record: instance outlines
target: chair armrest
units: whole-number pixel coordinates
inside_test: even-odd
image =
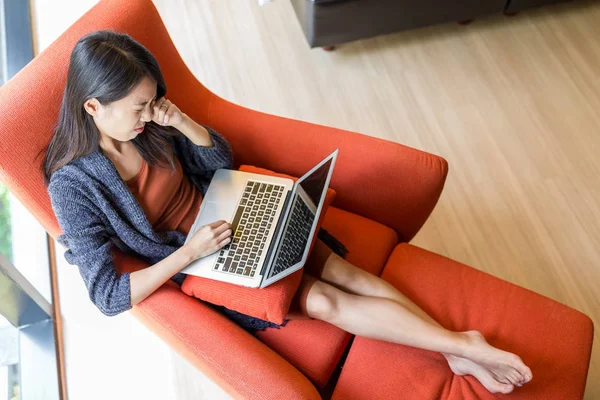
[[[254,165],[295,176],[301,176],[338,147],[339,152],[330,186],[338,192],[333,205],[384,224],[397,231],[401,241],[410,241],[422,226],[436,205],[444,185],[448,170],[447,161],[438,156],[386,140],[368,136],[363,134],[263,113],[240,106],[216,96],[211,100],[209,112],[209,125],[226,137],[233,149],[235,169],[244,164]]]
[[[133,307],[129,312],[140,321],[233,397],[241,399],[263,399],[268,392],[270,398],[280,399],[322,399],[317,390],[311,382],[297,369],[258,339],[242,329],[226,317],[199,300],[188,296],[181,291],[177,284],[169,280],[147,298]],[[114,261],[120,271],[133,271],[143,267],[144,261],[116,249]]]

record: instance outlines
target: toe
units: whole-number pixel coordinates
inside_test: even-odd
[[[531,380],[532,376],[531,371],[530,369],[526,367],[524,370],[518,371],[520,372],[519,377],[519,381],[521,385],[528,383]]]
[[[521,374],[517,371],[513,371],[510,375],[510,380],[513,385],[522,381],[523,378]]]
[[[522,387],[524,383],[523,381],[520,381],[516,383],[513,385],[517,387]]]
[[[481,368],[473,369],[470,374],[474,376],[486,389],[492,393],[510,393],[515,387],[507,381],[507,383],[503,383],[495,379],[494,378],[491,373],[486,370]]]
[[[500,392],[506,394],[510,393],[514,390],[514,386],[509,384],[505,384],[502,386],[504,386],[503,390]]]
[[[494,373],[493,379],[501,383],[507,384],[511,384],[510,380],[505,376],[503,375],[499,375],[495,373]]]
[[[515,387],[511,384],[506,384],[498,382],[494,380],[487,386],[485,385],[491,393],[511,393],[514,388]]]
[[[531,375],[531,371],[529,367],[525,365],[525,364],[520,357],[515,354],[511,353],[513,357],[513,359],[510,365],[513,368],[526,380],[530,379]]]
[[[495,380],[490,384],[493,388],[492,392],[499,393],[509,393],[513,391],[514,389],[514,385],[510,383],[502,383]]]

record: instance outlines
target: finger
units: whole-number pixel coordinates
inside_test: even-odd
[[[209,224],[207,225],[215,228],[223,224],[228,224],[228,222],[224,220],[218,220],[213,222]]]
[[[231,227],[229,224],[225,223],[221,225],[214,228],[213,229],[215,236],[215,237],[219,237],[221,235],[229,229],[231,229]]]
[[[165,104],[162,109],[164,113],[163,121],[163,125],[167,123],[166,118],[169,113],[172,113],[172,109],[171,108],[172,104],[171,102],[167,100],[164,104]]]
[[[160,110],[160,105],[165,101],[164,97],[162,97],[160,98],[155,100],[153,104],[153,112],[154,110],[153,117],[156,118],[157,118]],[[156,119],[156,122],[158,122],[158,119]]]
[[[211,224],[210,225],[212,230],[214,231],[215,237],[217,237],[226,230],[231,228],[231,225],[224,221],[217,221]]]
[[[160,112],[159,107],[161,103],[159,103],[158,101],[154,104],[153,109],[153,115],[152,117],[154,121],[158,123],[159,119],[158,121],[159,110]]]
[[[163,104],[167,101],[163,99],[165,98],[160,98],[162,99],[157,100],[154,106],[154,114],[155,122],[162,125],[162,121],[164,114],[165,107],[163,107]]]
[[[174,113],[174,112],[175,111],[170,108],[168,112],[166,114],[164,119],[164,123],[167,124]]]
[[[219,243],[232,236],[232,233],[230,229],[228,228],[219,235],[217,237],[217,242]]]
[[[166,113],[168,110],[168,105],[167,101],[166,101],[161,104],[158,119],[159,123],[164,124],[164,117]]]

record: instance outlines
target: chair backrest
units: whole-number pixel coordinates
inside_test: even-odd
[[[71,51],[79,38],[92,31],[109,29],[128,34],[141,43],[157,58],[167,85],[167,97],[183,109],[195,120],[201,123],[207,123],[210,100],[214,95],[195,78],[178,53],[154,5],[151,0],[102,0],[72,25],[54,42],[27,65],[0,89],[0,180],[28,209],[52,237],[56,238],[61,232],[53,212],[42,174],[42,156],[35,157],[50,141],[56,124],[65,84]]]

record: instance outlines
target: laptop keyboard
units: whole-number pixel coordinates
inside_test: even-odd
[[[243,276],[254,277],[256,270],[263,255],[266,251],[265,243],[272,226],[277,208],[282,199],[285,186],[249,180],[246,185],[232,224],[233,237],[231,242],[221,248],[217,262],[212,269]]]
[[[270,273],[269,278],[282,272],[301,261],[302,256],[307,243],[314,218],[314,214],[309,209],[305,202],[298,197],[295,202],[287,230],[282,239],[282,243],[276,259],[275,264]]]

